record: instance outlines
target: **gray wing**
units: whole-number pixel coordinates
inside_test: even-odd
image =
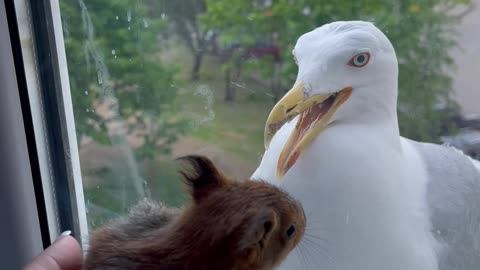
[[[434,237],[443,244],[444,249],[439,256],[439,270],[480,270],[480,172],[472,160],[458,150],[445,146],[424,143],[412,142],[424,161],[428,172],[427,200],[430,210]]]

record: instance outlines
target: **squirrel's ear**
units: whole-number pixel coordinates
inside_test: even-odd
[[[193,199],[196,203],[200,202],[203,198],[218,188],[223,186],[228,183],[228,179],[218,170],[211,160],[206,157],[202,156],[194,155],[191,155],[182,157],[176,159],[182,161],[188,164],[190,169],[183,168],[180,172],[183,176],[186,183],[189,188],[190,186],[190,193]]]

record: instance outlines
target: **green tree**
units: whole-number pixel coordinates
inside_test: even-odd
[[[443,112],[435,111],[434,106],[440,101],[455,108],[454,102],[450,99],[451,79],[447,72],[452,66],[453,62],[448,52],[455,44],[454,25],[459,22],[462,16],[454,14],[453,10],[460,5],[468,4],[469,0],[425,0],[419,1],[407,0],[403,1],[365,0],[339,1],[331,0],[207,0],[207,14],[201,18],[207,27],[221,30],[220,42],[237,41],[244,45],[251,45],[256,39],[275,36],[282,51],[284,62],[281,72],[284,85],[291,85],[295,79],[297,70],[291,55],[291,51],[298,37],[302,34],[329,22],[343,20],[360,20],[373,21],[389,38],[396,48],[400,68],[399,89],[399,120],[402,134],[411,138],[436,142],[449,115]],[[273,75],[273,69],[264,69],[263,70],[267,78]],[[452,132],[455,127],[447,126],[448,132]],[[266,62],[271,60],[266,59],[259,62],[265,66]],[[267,66],[273,66],[270,62]]]
[[[137,158],[153,157],[155,154],[168,153],[172,144],[183,129],[183,123],[168,121],[169,114],[174,110],[170,107],[176,94],[173,84],[175,69],[162,65],[159,61],[157,55],[160,49],[158,34],[166,25],[160,18],[148,18],[147,9],[141,1],[121,0],[109,1],[63,0],[60,2],[71,89],[78,137],[89,136],[101,143],[114,143],[122,138],[107,133],[107,125],[118,120],[129,120],[129,133],[143,131],[139,134],[144,143],[136,149]],[[101,104],[109,107],[111,115],[93,110]]]
[[[88,209],[89,226],[94,227],[115,216],[122,213],[139,198],[147,196],[177,205],[182,203],[176,165],[161,158],[170,153],[172,144],[187,128],[186,122],[178,119],[175,104],[176,90],[174,76],[177,71],[174,67],[165,65],[160,62],[161,42],[159,35],[167,25],[163,19],[148,16],[147,8],[143,2],[131,0],[99,1],[94,0],[61,0],[60,5],[77,135],[79,143],[83,137],[91,137],[98,143],[110,145],[122,153],[103,167],[96,167],[90,170],[82,166],[82,174],[85,178],[94,177],[100,181],[94,185],[84,182],[86,205]],[[136,136],[136,144],[132,145],[127,139]]]
[[[193,57],[191,73],[191,80],[199,80],[199,73],[204,55],[210,42],[215,37],[206,29],[202,28],[201,23],[198,19],[198,17],[206,12],[206,5],[204,0],[151,0],[147,0],[147,4],[149,8],[149,14],[155,17],[162,18],[171,26],[170,30],[173,30],[173,33],[180,38],[190,51]]]

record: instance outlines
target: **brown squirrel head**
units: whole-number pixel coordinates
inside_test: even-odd
[[[181,172],[192,199],[192,203],[181,209],[173,209],[149,200],[144,200],[131,210],[129,215],[109,222],[91,234],[90,246],[84,265],[85,270],[102,269],[142,269],[185,270],[189,269],[204,270],[216,269],[229,270],[270,270],[277,266],[300,241],[304,234],[306,221],[302,206],[281,189],[262,181],[233,181],[221,173],[208,158],[200,156],[188,156],[179,159],[190,166]]]
[[[301,205],[284,191],[270,184],[260,181],[246,181],[240,182],[231,180],[221,173],[209,159],[201,156],[189,156],[179,159],[190,164],[191,169],[182,172],[194,203],[184,213],[179,222],[184,229],[191,232],[188,236],[192,244],[196,241],[201,244],[192,246],[205,249],[204,259],[220,261],[225,260],[225,269],[272,269],[282,261],[286,256],[299,242],[303,236],[306,224],[306,219]]]

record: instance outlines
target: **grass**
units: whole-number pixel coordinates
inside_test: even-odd
[[[127,213],[129,207],[137,202],[138,198],[131,180],[128,173],[125,168],[115,166],[95,173],[97,177],[106,180],[93,187],[89,187],[84,190],[86,204],[88,211],[88,221],[90,229],[93,229],[107,221],[113,218]],[[177,207],[183,205],[186,200],[186,195],[178,172],[178,165],[172,161],[168,160],[157,160],[153,161],[145,161],[139,165],[140,174],[144,176],[146,189],[152,199],[159,200],[170,206]]]
[[[182,106],[181,116],[192,120],[193,127],[187,136],[199,139],[206,143],[217,145],[226,152],[245,160],[258,160],[259,155],[263,153],[263,141],[264,123],[273,104],[269,95],[269,91],[248,78],[243,78],[231,82],[231,87],[236,88],[236,102],[224,102],[225,81],[224,74],[220,63],[215,57],[207,55],[204,60],[198,81],[192,82],[190,78],[191,56],[184,48],[176,46],[176,50],[168,52],[168,57],[164,57],[162,61],[171,61],[175,58],[175,63],[181,67],[176,80],[183,82],[179,86],[176,102],[176,106]],[[213,102],[209,103],[209,97]]]

